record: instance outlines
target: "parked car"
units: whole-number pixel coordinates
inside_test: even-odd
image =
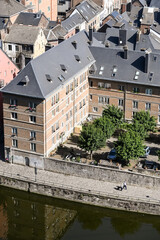
[[[156,162],[152,161],[148,161],[146,160],[143,167],[147,169],[152,169],[156,170],[156,169],[158,166]]]
[[[109,153],[107,157],[108,160],[115,160],[117,158],[116,154],[116,150],[114,149],[112,149]]]
[[[144,149],[145,152],[143,156],[140,157],[144,158],[147,158],[150,153],[150,147],[146,146]]]

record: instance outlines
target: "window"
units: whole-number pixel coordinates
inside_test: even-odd
[[[119,106],[123,106],[123,99],[119,99],[119,103],[118,104]]]
[[[18,147],[18,141],[15,139],[13,139],[12,142],[12,146],[14,147]]]
[[[101,103],[105,104],[109,104],[109,98],[107,97],[99,96],[98,98],[98,102]]]
[[[59,138],[59,133],[57,133],[56,138],[57,142]]]
[[[36,117],[34,116],[30,116],[30,122],[31,122],[35,123],[36,121]]]
[[[51,105],[53,106],[55,103],[55,96],[53,96],[51,100]]]
[[[92,101],[92,95],[90,95],[90,101]]]
[[[138,101],[133,101],[133,108],[138,109]]]
[[[56,130],[60,129],[59,128],[59,120],[56,124]]]
[[[159,105],[159,113],[160,111],[160,103]]]
[[[52,110],[52,117],[56,116],[55,115],[55,110],[56,109]]]
[[[36,152],[36,144],[35,143],[31,143],[30,146],[30,150]]]
[[[151,108],[151,104],[150,103],[146,103],[145,108],[146,110],[150,110]]]
[[[86,103],[85,102],[85,99],[83,99],[83,107]]]
[[[83,108],[82,107],[82,103],[80,101],[79,105],[79,109]]]
[[[60,102],[59,101],[59,93],[57,93],[56,96],[56,103]]]
[[[12,45],[8,45],[8,50],[11,51],[12,51]]]
[[[135,87],[133,89],[134,94],[135,93],[139,93],[140,92],[139,88]]]
[[[57,106],[56,111],[56,113],[59,112],[59,106]]]
[[[16,52],[20,51],[19,50],[19,46],[16,46]]]
[[[52,144],[56,143],[55,142],[55,137],[52,137]]]
[[[93,107],[93,112],[98,112],[98,108],[97,107]]]
[[[110,89],[111,88],[111,84],[109,83],[105,83],[105,87],[106,89]]]
[[[36,132],[35,131],[31,131],[30,134],[30,138],[32,139],[36,139]]]
[[[17,106],[17,100],[15,99],[10,99],[10,107],[14,107]]]
[[[50,11],[50,6],[48,6],[48,11]]]
[[[36,104],[33,102],[29,102],[29,106],[30,110],[34,111],[33,110],[35,111],[36,109]]]
[[[0,87],[1,89],[4,85],[4,80],[0,79]]]
[[[100,88],[104,88],[104,86],[105,86],[103,82],[98,82],[98,87]]]
[[[66,96],[69,92],[69,84],[66,88]]]
[[[160,124],[160,114],[158,117],[158,121]]]
[[[120,91],[124,91],[124,86],[122,85],[120,85],[119,88]]]
[[[152,89],[146,89],[145,92],[146,94],[151,95],[152,95]]]
[[[11,118],[13,119],[17,119],[17,113],[13,112],[11,114]]]
[[[70,117],[72,117],[72,110],[70,110]]]
[[[92,87],[93,87],[93,81],[90,80],[89,82],[89,86]]]
[[[52,133],[56,132],[55,131],[55,125],[53,125],[52,128]]]
[[[12,129],[12,135],[18,136],[17,135],[17,129],[18,128],[14,127]]]
[[[78,85],[78,79],[79,78],[75,79],[75,87],[79,86]]]

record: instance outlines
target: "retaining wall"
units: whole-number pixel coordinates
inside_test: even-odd
[[[21,190],[39,194],[52,197],[83,203],[97,206],[110,208],[129,211],[149,214],[156,215],[160,215],[160,203],[157,201],[142,199],[132,199],[128,197],[121,197],[114,195],[106,195],[102,193],[90,192],[89,190],[88,192],[81,190],[75,190],[70,188],[66,188],[63,186],[50,186],[44,183],[39,183],[32,181],[28,181],[21,179],[17,179],[4,176],[0,176],[0,185]]]
[[[93,179],[98,180],[113,182],[120,184],[125,181],[130,185],[134,185],[148,187],[155,187],[160,188],[160,177],[146,175],[142,173],[131,172],[127,170],[127,171],[120,170],[118,169],[114,169],[103,167],[84,164],[72,162],[65,161],[63,160],[49,159],[45,159],[44,162],[44,168],[45,170],[60,173],[77,176],[84,178],[89,178]]]

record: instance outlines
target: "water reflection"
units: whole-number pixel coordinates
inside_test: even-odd
[[[159,223],[160,217],[156,216],[149,216],[141,214],[136,214],[100,208],[93,207],[85,205],[49,198],[10,189],[6,188],[0,188],[0,239],[3,240],[31,240],[29,239],[38,240],[56,240],[61,239],[65,240],[72,239],[90,239],[97,239],[97,236],[101,236],[100,240],[105,239],[115,240],[122,239],[142,239],[145,237],[146,240],[150,237],[155,240],[160,238],[160,225]]]

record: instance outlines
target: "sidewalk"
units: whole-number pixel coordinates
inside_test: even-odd
[[[121,186],[122,184],[123,183],[116,184],[118,183],[113,183],[84,178],[73,176],[63,174],[55,173],[38,169],[37,172],[36,179],[37,183],[42,183],[42,181],[51,185],[52,186],[56,185],[58,187],[71,188],[75,190],[80,190],[80,189],[91,192],[92,193],[99,192],[99,194],[105,195],[109,194],[117,196],[121,196],[127,198],[144,200],[147,202],[150,200],[157,202],[158,200],[160,203],[160,192],[157,188],[150,189],[146,187],[146,188],[139,186],[140,187],[135,186],[131,186],[127,184],[127,190],[120,191],[115,189],[117,185]],[[4,173],[12,174],[19,179],[19,178],[23,177],[23,179],[26,178],[27,180],[32,179],[30,180],[35,181],[35,169],[30,167],[11,164],[0,161],[0,175]]]

